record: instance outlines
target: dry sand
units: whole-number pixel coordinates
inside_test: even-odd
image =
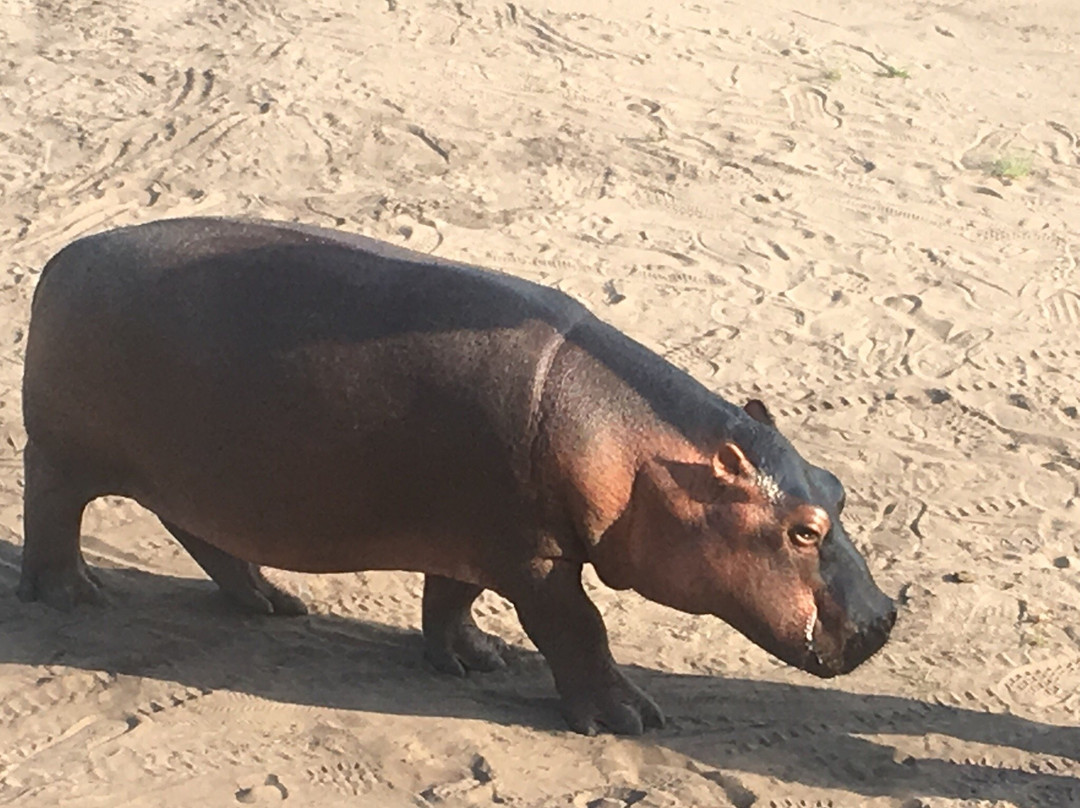
[[[530,6],[481,0],[161,0],[0,0],[0,806],[416,805],[616,806],[1080,806],[1080,534],[1078,526],[1080,327],[1080,12],[1075,1],[686,0],[554,0]],[[509,672],[454,681],[431,673],[420,657],[418,575],[278,576],[305,593],[317,613],[297,620],[239,617],[151,516],[124,499],[97,502],[84,520],[84,548],[111,592],[112,606],[65,615],[14,598],[21,541],[21,361],[31,293],[44,260],[72,237],[112,225],[198,212],[282,217],[353,230],[559,286],[731,399],[761,395],[805,454],[838,472],[850,488],[848,522],[886,591],[904,593],[900,621],[888,648],[855,674],[825,683],[779,664],[714,618],[686,616],[593,584],[619,659],[668,711],[670,727],[640,739],[574,737],[559,724],[549,673],[503,600],[485,595],[481,623],[520,646]]]

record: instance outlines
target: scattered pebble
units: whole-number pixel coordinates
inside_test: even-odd
[[[963,570],[944,575],[944,580],[951,583],[971,583],[977,580],[973,572]]]
[[[266,777],[263,785],[258,785],[250,787],[242,787],[235,792],[236,801],[243,804],[258,804],[262,805],[283,802],[288,796],[288,791],[275,774],[271,774]]]
[[[1008,401],[1011,405],[1024,410],[1030,411],[1031,407],[1029,402],[1023,394],[1013,393],[1008,396]]]
[[[264,785],[250,788],[241,789],[236,792],[236,801],[243,804],[270,804],[280,802],[284,799],[280,791],[272,786]]]
[[[613,280],[609,280],[603,285],[603,290],[607,296],[605,302],[609,305],[614,305],[626,299],[624,295],[619,292],[616,288]]]
[[[491,766],[487,759],[480,754],[476,754],[473,758],[470,767],[473,777],[481,784],[487,783],[494,779],[494,774]]]

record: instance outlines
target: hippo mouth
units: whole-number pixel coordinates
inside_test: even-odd
[[[782,638],[758,625],[751,629],[744,625],[730,623],[753,642],[783,662],[820,678],[830,678],[846,674],[857,668],[877,652],[886,642],[896,618],[895,610],[891,610],[868,622],[863,629],[842,615],[830,613],[827,601],[824,609],[816,603],[810,604],[808,613],[799,616],[801,630],[792,626],[795,630]]]
[[[872,657],[886,643],[895,618],[895,612],[861,632],[849,624],[841,637],[827,631],[821,622],[816,606],[807,619],[804,630],[804,657],[800,668],[820,678],[830,678],[849,673]]]
[[[817,640],[823,633],[823,628],[819,618],[819,613],[815,603],[806,619],[803,633],[804,645],[804,654],[803,659],[799,667],[812,674],[824,678],[829,678],[840,674],[837,664],[838,660],[833,654],[823,653],[822,645]]]
[[[800,668],[816,676],[823,678],[830,678],[848,672],[843,669],[842,661],[837,654],[826,651],[819,640],[823,635],[823,627],[819,619],[816,606],[808,617],[804,630],[804,657]]]

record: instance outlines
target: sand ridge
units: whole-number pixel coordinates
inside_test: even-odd
[[[0,620],[0,805],[165,806],[196,804],[622,806],[1061,806],[1080,803],[1080,647],[1077,496],[1080,369],[1080,105],[1075,81],[1080,15],[1071,0],[928,2],[550,0],[541,4],[423,1],[170,0],[145,5],[117,0],[0,0]],[[259,620],[231,613],[196,566],[146,512],[119,498],[95,503],[84,522],[84,550],[109,587],[111,606],[64,615],[14,598],[21,544],[21,365],[30,298],[42,263],[70,238],[114,225],[192,213],[260,215],[339,227],[444,256],[496,267],[563,289],[732,400],[761,396],[806,456],[831,468],[848,484],[847,522],[883,587],[904,603],[892,642],[853,675],[824,683],[780,665],[714,618],[685,616],[590,581],[618,658],[669,714],[669,728],[640,739],[577,738],[559,724],[550,677],[506,602],[488,593],[480,602],[479,621],[518,646],[510,671],[458,681],[434,675],[420,659],[418,575],[275,576],[311,601],[315,614],[296,620]]]

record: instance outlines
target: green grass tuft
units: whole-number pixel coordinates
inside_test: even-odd
[[[895,67],[894,65],[885,64],[883,72],[880,75],[887,78],[893,78],[910,79],[910,74],[908,70]]]
[[[1000,179],[1014,180],[1026,177],[1031,173],[1033,166],[1033,155],[1026,153],[1010,153],[1002,155],[988,165],[990,175]]]

